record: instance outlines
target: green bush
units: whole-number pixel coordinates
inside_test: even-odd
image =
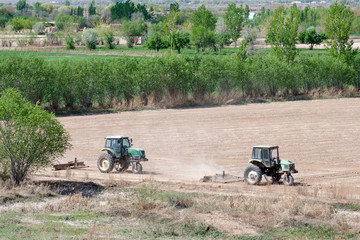
[[[66,45],[66,49],[71,49],[71,50],[75,49],[75,45],[74,40],[72,36],[68,35],[68,37],[67,35],[65,39]]]
[[[15,31],[18,31],[24,29],[32,29],[34,25],[35,25],[37,21],[35,18],[31,17],[27,18],[20,17],[16,17],[12,19],[7,23],[7,25],[11,25]]]
[[[82,40],[83,42],[89,50],[97,49],[96,48],[96,46],[99,42],[99,36],[98,31],[97,31],[94,29],[88,29],[84,31],[83,30],[82,36]]]
[[[39,34],[44,32],[45,28],[44,24],[41,22],[37,22],[32,28],[34,32],[34,33]]]
[[[111,31],[107,32],[105,34],[105,46],[109,49],[114,49],[115,47],[114,41],[115,41],[113,32]]]

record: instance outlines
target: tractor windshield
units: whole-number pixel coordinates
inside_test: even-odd
[[[270,158],[273,159],[273,158],[277,159],[278,157],[278,148],[273,148],[272,150],[271,148],[271,153]]]
[[[123,141],[123,147],[128,148],[130,147],[130,143],[128,138],[124,138]]]

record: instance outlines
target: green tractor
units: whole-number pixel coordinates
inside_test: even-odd
[[[132,140],[127,137],[123,136],[107,136],[105,143],[105,147],[100,150],[107,152],[102,154],[98,157],[97,163],[98,169],[103,173],[107,173],[112,171],[114,167],[119,172],[125,172],[131,164],[132,166],[132,172],[138,174],[142,173],[142,166],[139,161],[149,161],[145,156],[145,151],[141,149],[136,148],[132,148]]]
[[[253,185],[258,184],[264,175],[265,180],[272,183],[277,182],[283,177],[283,183],[286,185],[294,185],[294,179],[291,173],[295,173],[299,172],[295,168],[295,164],[289,161],[280,160],[279,155],[279,150],[278,146],[253,146],[252,159],[248,162],[252,164],[245,169],[244,174],[244,178],[247,183]]]

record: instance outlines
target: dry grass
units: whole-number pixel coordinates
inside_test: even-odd
[[[95,221],[116,221],[118,227],[137,228],[141,227],[145,229],[142,234],[137,231],[131,233],[134,238],[141,238],[147,236],[162,237],[186,234],[195,235],[199,232],[206,235],[208,231],[222,238],[226,237],[215,229],[219,229],[233,235],[237,233],[255,235],[263,234],[267,231],[280,230],[290,228],[300,228],[309,224],[344,234],[351,233],[358,233],[360,229],[354,222],[356,218],[351,218],[343,212],[339,215],[334,204],[310,199],[303,196],[315,197],[319,194],[318,188],[308,188],[304,186],[285,191],[283,196],[275,197],[242,195],[241,193],[231,196],[222,196],[215,193],[208,194],[200,193],[187,193],[182,190],[161,189],[162,184],[152,181],[136,183],[128,183],[122,181],[118,184],[108,185],[101,194],[90,197],[85,197],[80,193],[63,196],[58,195],[46,196],[50,191],[49,186],[42,184],[21,186],[17,188],[7,188],[2,182],[1,194],[28,196],[44,196],[40,201],[30,202],[9,202],[0,206],[0,213],[5,213],[9,211],[22,213],[30,216],[38,214],[61,214],[77,211],[88,211],[92,214],[96,213],[98,219],[86,223],[86,230],[85,239],[96,239],[100,236],[111,238],[120,234],[114,228],[112,224],[99,228]],[[336,193],[335,198],[341,192],[338,186],[335,192],[334,188],[329,188],[330,192]],[[109,183],[113,177],[109,173]],[[108,231],[103,229],[109,227]],[[241,227],[239,231],[239,222]]]

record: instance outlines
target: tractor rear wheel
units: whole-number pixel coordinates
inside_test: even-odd
[[[244,176],[245,182],[246,180],[248,184],[254,185],[258,184],[261,180],[262,178],[262,174],[261,170],[258,166],[254,165],[251,165],[247,167],[244,172]]]
[[[130,162],[117,162],[116,164],[115,162],[115,167],[116,171],[121,172],[121,173],[126,171],[130,165]]]
[[[290,186],[292,186],[294,183],[294,179],[292,175],[290,174],[286,175],[284,175],[283,180],[284,184]]]
[[[136,174],[141,174],[142,172],[142,166],[141,164],[137,162],[138,163],[133,163],[132,166],[132,172]]]
[[[111,155],[107,153],[102,153],[98,158],[97,165],[99,170],[103,173],[107,173],[112,171],[114,167],[114,159]]]

